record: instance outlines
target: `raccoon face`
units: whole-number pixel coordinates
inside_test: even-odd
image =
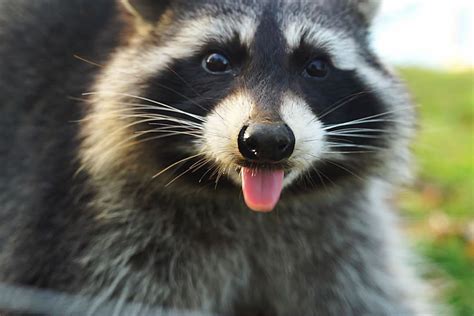
[[[370,176],[384,172],[405,155],[413,118],[413,112],[402,86],[379,62],[367,44],[368,30],[379,1],[362,0],[278,1],[224,0],[170,1],[130,0],[122,1],[135,18],[136,33],[128,46],[117,53],[99,81],[88,123],[84,129],[86,135],[83,161],[92,173],[102,177],[108,172],[130,176],[137,173],[141,178],[154,181],[167,188],[177,184],[200,190],[207,187],[236,195],[242,188],[247,206],[256,211],[270,211],[276,206],[283,191],[283,198],[307,192],[321,191],[347,183],[354,184]]]

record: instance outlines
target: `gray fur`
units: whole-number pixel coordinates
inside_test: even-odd
[[[354,178],[335,187],[283,199],[276,212],[268,215],[250,213],[237,193],[231,195],[194,187],[179,181],[168,187],[169,178],[153,180],[143,175],[157,169],[145,150],[121,150],[104,144],[113,133],[103,124],[94,125],[94,116],[108,105],[131,100],[112,93],[141,94],[146,81],[150,79],[146,62],[155,50],[181,39],[174,36],[187,24],[204,17],[218,19],[223,11],[232,12],[227,21],[230,27],[246,18],[257,20],[268,2],[281,5],[284,9],[278,15],[282,25],[289,17],[299,17],[348,37],[356,44],[358,54],[368,61],[359,72],[369,86],[391,106],[410,106],[410,100],[400,82],[378,62],[367,43],[367,22],[375,12],[375,1],[334,1],[315,1],[311,7],[304,1],[200,1],[202,9],[175,12],[169,26],[156,35],[149,25],[136,25],[119,17],[125,14],[110,1],[73,0],[74,10],[65,10],[63,1],[47,0],[46,4],[63,10],[56,16],[40,7],[28,8],[26,1],[0,3],[0,17],[0,57],[21,63],[17,66],[0,65],[0,74],[10,73],[13,78],[0,81],[0,102],[2,117],[1,163],[7,166],[0,183],[0,280],[94,296],[98,300],[90,308],[91,315],[109,300],[233,315],[425,315],[431,311],[425,301],[423,284],[413,275],[393,211],[388,202],[400,181],[399,176],[406,173],[409,157],[408,148],[415,116],[412,108],[396,113],[406,124],[397,125],[389,148],[380,154],[384,163],[363,179]],[[81,30],[81,44],[69,49],[72,36],[66,36],[61,43],[43,41],[57,31],[58,24],[74,35]],[[75,53],[104,64],[106,68],[96,68],[71,58]],[[84,102],[70,98],[88,91],[99,92]],[[24,47],[17,47],[15,38],[25,37]],[[97,23],[89,28],[83,26],[88,18]],[[44,64],[50,62],[59,65],[52,71]],[[77,13],[90,5],[93,13]],[[25,23],[15,27],[16,22],[23,19]],[[100,12],[109,12],[105,18]]]

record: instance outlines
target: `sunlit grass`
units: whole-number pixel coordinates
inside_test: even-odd
[[[431,275],[431,278],[444,278],[448,286],[443,290],[447,301],[452,307],[456,315],[474,315],[474,148],[474,71],[468,71],[461,73],[448,73],[409,68],[400,70],[401,74],[406,80],[420,108],[420,131],[414,148],[417,158],[419,177],[413,187],[402,195],[401,206],[409,224],[408,228],[419,247],[421,253],[434,265],[438,275]]]

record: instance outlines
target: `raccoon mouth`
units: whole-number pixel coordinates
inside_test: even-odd
[[[283,181],[285,173],[283,169],[279,170],[261,169],[256,168],[242,167],[241,171],[242,185],[242,189],[246,205],[252,210],[258,212],[270,212],[275,208],[280,199],[281,193],[283,189]]]

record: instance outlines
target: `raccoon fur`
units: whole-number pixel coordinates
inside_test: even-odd
[[[391,206],[396,187],[409,176],[409,145],[417,116],[402,82],[379,59],[370,47],[370,27],[380,2],[376,0],[43,0],[5,0],[0,3],[0,93],[1,129],[0,220],[0,281],[95,297],[89,312],[92,316],[100,305],[111,300],[229,315],[424,315],[430,312],[423,295],[425,289],[414,273]]]

